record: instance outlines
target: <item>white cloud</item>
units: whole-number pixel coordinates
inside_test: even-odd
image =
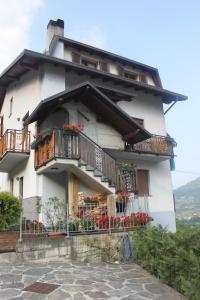
[[[106,48],[106,43],[107,43],[106,39],[106,35],[102,32],[98,26],[95,25],[88,30],[79,30],[79,33],[75,32],[72,34],[70,34],[71,38],[74,39],[75,39],[83,43],[84,43],[100,48]]]
[[[42,5],[43,0],[0,0],[0,74],[6,66],[11,63],[14,58],[25,48],[29,47],[30,36],[30,32],[29,32],[32,22],[33,15],[36,10]]]

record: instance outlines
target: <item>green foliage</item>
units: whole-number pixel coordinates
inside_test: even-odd
[[[44,214],[45,214],[48,226],[51,226],[53,230],[55,230],[61,226],[59,225],[66,224],[67,216],[67,209],[66,204],[63,199],[63,201],[56,197],[50,197],[44,207]]]
[[[86,236],[83,238],[83,242],[89,247],[95,251],[91,251],[91,256],[95,256],[100,258],[102,262],[111,262],[120,261],[121,257],[122,248],[121,245],[121,235],[120,237],[116,239],[111,236],[106,236],[106,234],[103,238],[100,236],[98,237]]]
[[[148,227],[138,230],[133,233],[134,249],[134,260],[151,273],[157,277],[163,282],[178,290],[180,292],[186,295],[189,299],[196,300],[200,300],[200,284],[199,286],[200,278],[200,227],[192,228],[182,225],[178,225],[176,234],[168,233],[159,227]]]
[[[18,223],[20,218],[21,207],[19,199],[12,194],[7,192],[0,192],[0,229],[6,229],[10,227],[12,225],[14,225]]]

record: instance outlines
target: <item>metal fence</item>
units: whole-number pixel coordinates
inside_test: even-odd
[[[32,211],[23,211],[23,214],[20,229],[21,227],[21,237],[38,236],[48,236],[62,234],[68,235],[85,234],[122,231],[135,229],[135,228],[144,226],[153,219],[149,216],[149,201],[148,196],[136,197],[133,195],[125,196],[106,196],[107,199],[103,201],[99,201],[94,199],[90,199],[78,204],[76,208],[66,205],[64,209],[64,214],[62,210],[62,216],[56,213],[56,219],[48,219],[46,215],[41,213],[41,218],[39,212],[31,210]],[[34,217],[38,212],[38,216],[37,220],[32,220],[30,215],[34,213]]]

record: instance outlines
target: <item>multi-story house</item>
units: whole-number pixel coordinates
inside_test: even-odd
[[[185,101],[188,97],[163,89],[157,69],[132,60],[64,37],[64,22],[60,20],[55,21],[51,20],[47,27],[46,49],[44,53],[39,53],[28,50],[24,50],[1,74],[0,79],[1,131],[0,152],[0,186],[2,191],[7,190],[23,198],[24,215],[28,218],[40,219],[43,211],[37,207],[43,206],[49,197],[55,196],[68,202],[72,211],[77,204],[77,193],[81,192],[91,195],[100,192],[111,194],[124,190],[136,193],[139,198],[148,197],[150,214],[154,218],[154,222],[175,231],[175,216],[170,168],[170,161],[174,156],[173,147],[175,143],[166,132],[163,104],[170,105],[178,101]],[[125,177],[117,166],[122,164],[134,166],[134,176]],[[67,125],[82,125],[82,133],[77,133]],[[35,143],[33,135],[37,135]]]

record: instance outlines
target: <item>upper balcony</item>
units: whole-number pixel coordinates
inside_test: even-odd
[[[9,172],[29,157],[30,149],[30,133],[27,131],[17,130],[13,129],[9,129],[5,131],[5,133],[1,136],[0,137],[0,172]]]
[[[116,160],[107,153],[98,145],[93,141],[81,132],[77,133],[70,130],[58,129],[53,129],[40,133],[36,140],[32,145],[35,150],[35,168],[38,174],[47,173],[59,173],[67,170],[75,174],[75,175],[88,183],[92,184],[93,188],[98,185],[99,189],[103,183],[105,189],[105,183],[109,185],[108,192],[110,187],[115,190],[112,192],[121,191],[125,191],[134,192],[136,189],[136,179],[134,170],[130,165],[128,168],[117,163]],[[100,180],[100,184],[94,180],[97,176]]]
[[[141,154],[147,154],[160,156],[164,156],[173,157],[174,155],[173,147],[177,145],[176,144],[174,140],[172,138],[163,136],[156,135],[152,135],[152,137],[151,138],[141,142],[137,143],[133,145],[127,144],[125,144],[125,150],[128,151]]]

